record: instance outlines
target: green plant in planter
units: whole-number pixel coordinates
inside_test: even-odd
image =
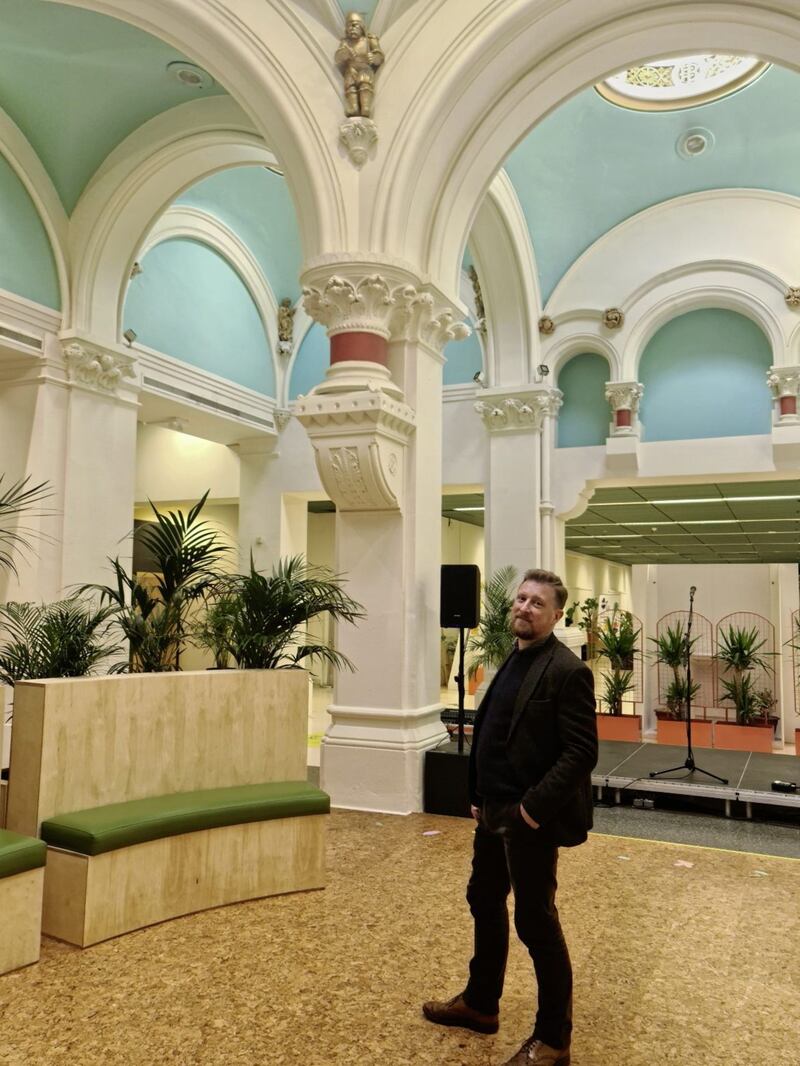
[[[687,693],[685,669],[686,664],[687,634],[682,621],[678,621],[675,626],[667,626],[666,631],[654,638],[649,638],[654,645],[655,661],[662,664],[672,670],[673,678],[666,688],[665,699],[667,709],[675,719],[686,719]],[[693,637],[688,640],[690,655],[692,648],[700,637]],[[700,685],[692,683],[692,700],[700,689]]]
[[[579,601],[575,601],[573,604],[566,608],[564,616],[565,627],[571,627],[575,622],[575,615],[580,605]]]
[[[326,612],[336,621],[353,623],[366,616],[363,607],[349,596],[341,587],[342,578],[326,569],[310,566],[301,555],[278,561],[269,576],[258,572],[252,562],[249,574],[227,576],[217,583],[214,604],[226,603],[220,614],[220,633],[224,630],[224,640],[216,637],[241,669],[273,669],[297,667],[314,657],[330,662],[336,668],[354,669],[352,663],[342,654],[329,645],[311,642],[306,628],[311,619]]]
[[[185,515],[181,510],[164,513],[151,503],[156,521],[141,527],[141,542],[154,559],[154,582],[145,582],[126,570],[118,558],[110,560],[116,579],[116,586],[85,585],[78,591],[98,593],[114,609],[114,620],[128,642],[129,648],[128,660],[117,667],[116,672],[161,672],[179,669],[181,652],[187,639],[190,613],[193,606],[206,597],[221,577],[221,561],[230,550],[219,531],[199,517],[208,496],[207,492]]]
[[[47,482],[31,485],[29,476],[15,482],[0,492],[0,571],[5,570],[17,576],[15,554],[31,548],[31,539],[37,534],[17,524],[19,517],[30,512],[31,508],[53,495]],[[5,476],[0,474],[0,490]]]
[[[581,616],[577,625],[586,632],[587,658],[592,660],[596,654],[598,628],[599,602],[596,598],[589,597],[579,605]]]
[[[603,675],[603,694],[602,698],[608,708],[608,713],[617,716],[621,716],[623,712],[622,708],[623,698],[634,688],[634,672],[615,669]]]
[[[641,629],[635,629],[631,613],[615,610],[611,617],[605,619],[596,634],[598,656],[608,659],[611,670],[603,675],[604,693],[603,699],[609,708],[609,714],[622,715],[622,699],[634,686],[633,666]]]
[[[719,678],[725,694],[720,699],[732,702],[735,708],[737,724],[754,724],[759,717],[765,719],[764,708],[757,696],[751,672],[757,668],[772,669],[766,658],[770,653],[761,651],[766,643],[766,638],[759,638],[757,627],[746,629],[729,625],[727,630],[720,633],[717,651],[717,662],[731,674],[728,678]]]
[[[0,682],[13,686],[17,681],[47,678],[81,677],[91,674],[97,665],[120,651],[120,645],[109,636],[109,624],[115,614],[114,607],[94,605],[76,597],[47,604],[11,602],[0,607],[0,623],[5,639],[0,646]]]
[[[231,660],[230,643],[230,632],[238,609],[234,597],[223,593],[209,601],[205,611],[190,627],[190,640],[197,647],[211,651],[214,658],[214,667],[219,670],[228,668]]]
[[[488,579],[483,587],[481,617],[476,634],[470,637],[466,649],[472,656],[468,671],[468,678],[474,678],[479,668],[495,669],[502,664],[514,648],[515,639],[510,629],[509,618],[517,583],[517,570],[510,565],[499,569]]]
[[[680,720],[685,720],[687,716],[687,679],[684,675],[673,678],[665,689],[665,700],[666,706],[673,719]],[[692,701],[701,688],[700,683],[692,682],[691,687],[691,697]]]

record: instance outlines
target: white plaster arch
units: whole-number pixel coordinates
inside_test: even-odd
[[[656,5],[645,0],[596,0],[591,4],[566,2],[555,5],[539,0],[511,4],[453,0],[440,5],[416,25],[414,8],[389,29],[385,38],[397,52],[387,63],[382,83],[390,125],[395,131],[376,180],[370,236],[371,248],[388,249],[420,265],[446,291],[453,291],[464,244],[490,179],[513,147],[536,122],[577,91],[643,57],[701,50],[754,54],[796,69],[800,52],[800,12],[796,2],[690,3],[668,0]],[[416,79],[409,85],[408,71],[413,65]],[[405,75],[404,92],[397,91]]]
[[[542,355],[543,360],[550,369],[550,378],[554,387],[557,387],[558,377],[566,364],[574,357],[581,354],[596,354],[606,359],[609,365],[610,381],[622,380],[622,359],[613,342],[593,331],[585,320],[577,319],[574,324],[576,328],[557,340],[553,337],[552,342],[544,347]]]
[[[70,302],[70,284],[68,264],[68,234],[69,220],[53,183],[38,155],[18,126],[4,110],[0,107],[0,151],[24,186],[34,205],[47,234],[55,265],[58,280],[62,315],[67,314]]]
[[[674,281],[655,285],[630,315],[632,324],[627,336],[624,350],[621,381],[638,381],[639,367],[643,353],[652,337],[671,320],[694,310],[717,308],[733,311],[753,321],[767,337],[771,347],[773,365],[787,365],[787,341],[781,321],[774,307],[770,306],[775,293],[774,288],[763,283],[756,285],[750,275],[744,272],[738,276],[741,280],[741,286],[732,285],[730,277],[724,277],[725,284],[715,284],[708,272],[702,270],[684,279],[684,286],[679,288]],[[750,282],[749,288],[741,287]]]
[[[481,285],[486,313],[488,330],[484,351],[488,386],[518,385],[533,380],[535,368],[541,361],[538,328],[540,301],[538,277],[526,221],[516,193],[506,172],[501,170],[495,177],[476,216],[469,240]]]
[[[235,98],[280,161],[296,209],[305,257],[312,257],[332,248],[348,248],[352,222],[347,205],[355,200],[358,178],[329,131],[337,129],[342,115],[340,80],[330,57],[335,46],[335,37],[321,25],[311,34],[293,5],[285,0],[265,0],[245,5],[211,0],[103,0],[57,0],[62,3],[117,18],[173,45],[208,71]]]
[[[275,157],[234,102],[223,96],[180,105],[144,124],[111,153],[84,192],[74,211],[70,226],[73,267],[73,296],[68,327],[91,337],[119,342],[122,303],[132,264],[148,234],[171,202],[185,189],[213,173],[235,166],[254,165],[275,165]]]
[[[212,214],[195,207],[176,205],[167,209],[154,226],[141,246],[139,254],[143,259],[152,248],[166,241],[177,239],[188,239],[204,244],[220,254],[237,273],[246,287],[257,309],[272,356],[276,382],[279,378],[280,372],[276,357],[278,345],[277,316],[278,304],[270,284],[260,265],[248,247],[237,234]]]

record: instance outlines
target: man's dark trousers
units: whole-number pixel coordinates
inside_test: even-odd
[[[545,834],[528,826],[518,812],[519,805],[488,800],[484,803],[480,820],[475,833],[472,873],[467,889],[467,898],[474,920],[474,954],[470,964],[470,978],[463,997],[470,1007],[487,1014],[497,1014],[503,987],[509,942],[508,893],[513,886],[515,901],[515,926],[533,961],[539,992],[538,1010],[533,1036],[554,1048],[566,1047],[571,1041],[572,969],[555,902],[558,848],[547,842]]]

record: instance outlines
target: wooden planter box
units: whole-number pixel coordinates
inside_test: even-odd
[[[641,722],[641,715],[632,715],[628,714],[614,715],[598,713],[597,716],[598,736],[600,740],[640,742],[642,733]]]
[[[796,755],[800,757],[800,728],[795,729],[795,747]]]
[[[774,732],[771,725],[741,725],[717,721],[714,726],[714,747],[718,749],[771,753],[773,749]]]
[[[674,719],[659,719],[657,723],[657,742],[663,744],[682,746],[686,744],[686,722]],[[713,748],[713,722],[705,720],[692,718],[692,747]]]

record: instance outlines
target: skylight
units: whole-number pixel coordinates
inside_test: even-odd
[[[617,73],[596,86],[597,92],[616,105],[639,110],[664,111],[700,106],[734,92],[751,82],[767,69],[770,64],[755,57],[717,54],[704,54],[660,59],[633,66]]]

